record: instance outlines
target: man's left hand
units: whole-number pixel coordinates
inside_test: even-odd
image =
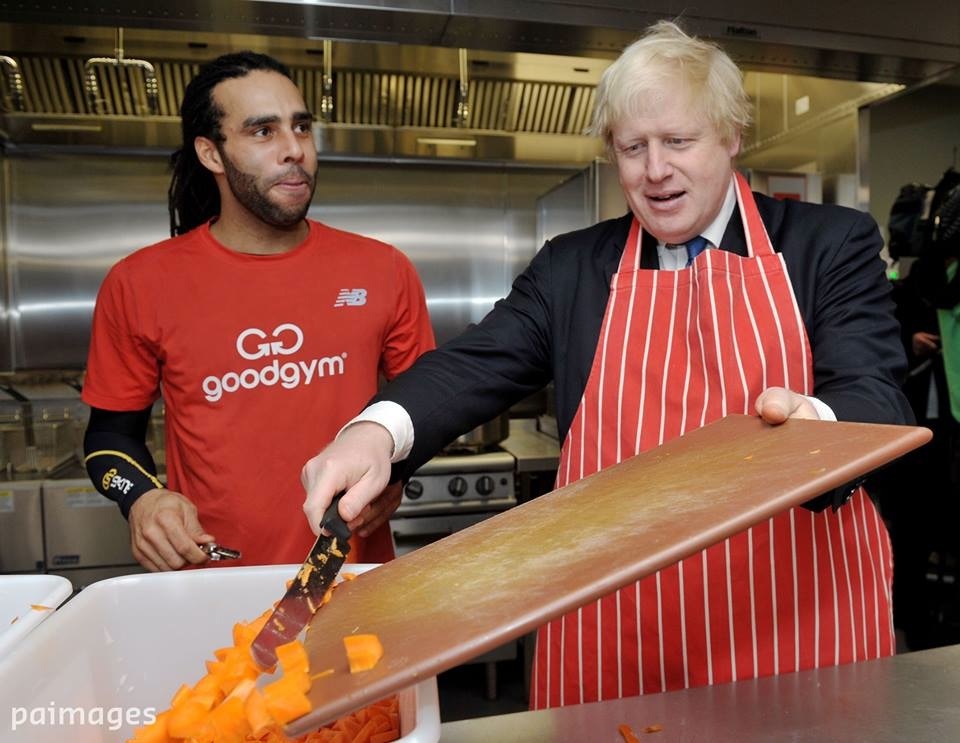
[[[358,516],[347,524],[348,528],[353,532],[364,538],[369,536],[382,524],[388,521],[399,505],[402,499],[403,487],[402,483],[398,482],[389,485],[375,498],[363,508]]]
[[[821,419],[814,407],[806,397],[782,387],[770,387],[763,391],[757,399],[755,406],[756,411],[763,421],[775,425],[783,423],[789,418],[812,419],[816,420]]]

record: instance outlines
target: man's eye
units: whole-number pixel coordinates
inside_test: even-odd
[[[312,126],[311,122],[306,122],[298,124],[294,127],[295,132],[302,134],[306,134],[312,132]]]
[[[263,137],[269,135],[271,131],[269,127],[259,127],[252,132],[255,137]]]

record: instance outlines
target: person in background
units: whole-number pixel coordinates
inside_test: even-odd
[[[907,648],[914,650],[960,643],[960,545],[955,526],[960,516],[960,275],[960,187],[956,173],[950,168],[938,185],[931,210],[932,229],[922,251],[894,292],[910,369],[903,388],[918,421],[935,433],[931,443],[895,462],[886,475],[881,500],[884,515],[890,523],[897,568],[893,596],[896,626],[903,631]],[[923,472],[924,491],[907,500],[901,496],[915,487],[918,472]]]
[[[183,144],[176,154],[169,196],[172,238],[126,256],[110,270],[98,294],[82,398],[92,409],[85,440],[86,466],[95,487],[117,503],[129,521],[133,554],[149,570],[170,570],[208,561],[201,545],[214,542],[242,553],[236,564],[300,563],[307,555],[315,536],[302,517],[300,469],[377,390],[379,374],[392,379],[434,344],[422,287],[410,261],[392,246],[307,219],[318,169],[311,114],[285,66],[265,55],[243,52],[223,56],[203,66],[186,89],[181,107]],[[399,484],[382,488],[349,522],[356,534],[351,559],[378,563],[394,556],[387,520],[401,500]],[[166,412],[167,484],[162,483],[144,440],[151,407],[162,391]]]
[[[868,215],[851,209],[777,200],[752,192],[733,164],[750,111],[740,72],[721,48],[685,34],[675,23],[659,22],[624,52],[601,77],[592,126],[616,167],[630,213],[548,241],[483,322],[419,361],[385,388],[368,409],[304,468],[306,515],[313,523],[339,489],[348,489],[338,508],[351,519],[391,480],[412,470],[448,441],[553,379],[562,447],[556,485],[563,486],[729,414],[756,414],[772,425],[799,418],[900,424],[912,419],[899,385],[905,363],[876,225]],[[888,535],[871,499],[862,488],[846,488],[785,512],[539,629],[531,685],[531,705],[540,708],[725,682],[885,656],[895,652],[890,606],[891,556]]]

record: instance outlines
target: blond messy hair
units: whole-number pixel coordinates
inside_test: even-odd
[[[660,21],[650,27],[644,36],[627,47],[620,56],[603,74],[599,83],[592,121],[587,133],[603,138],[609,153],[612,143],[612,127],[625,119],[656,108],[657,99],[665,90],[676,90],[697,104],[720,136],[722,142],[729,145],[751,121],[751,105],[744,89],[742,73],[729,56],[717,45],[688,35],[674,22]]]

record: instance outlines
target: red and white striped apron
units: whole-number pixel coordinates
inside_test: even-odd
[[[794,508],[539,629],[531,693],[531,707],[537,709],[745,679],[884,656],[894,653],[891,603],[892,558],[887,531],[867,494],[860,488],[843,508],[816,513]],[[748,258],[721,250],[705,250],[689,268],[677,271],[640,270],[641,231],[635,219],[618,270],[614,276],[597,349],[585,391],[561,451],[558,488],[729,414],[750,414],[760,391],[775,385],[810,395],[813,384],[810,346],[782,257],[774,252],[746,181],[738,173],[734,184],[747,238]]]

